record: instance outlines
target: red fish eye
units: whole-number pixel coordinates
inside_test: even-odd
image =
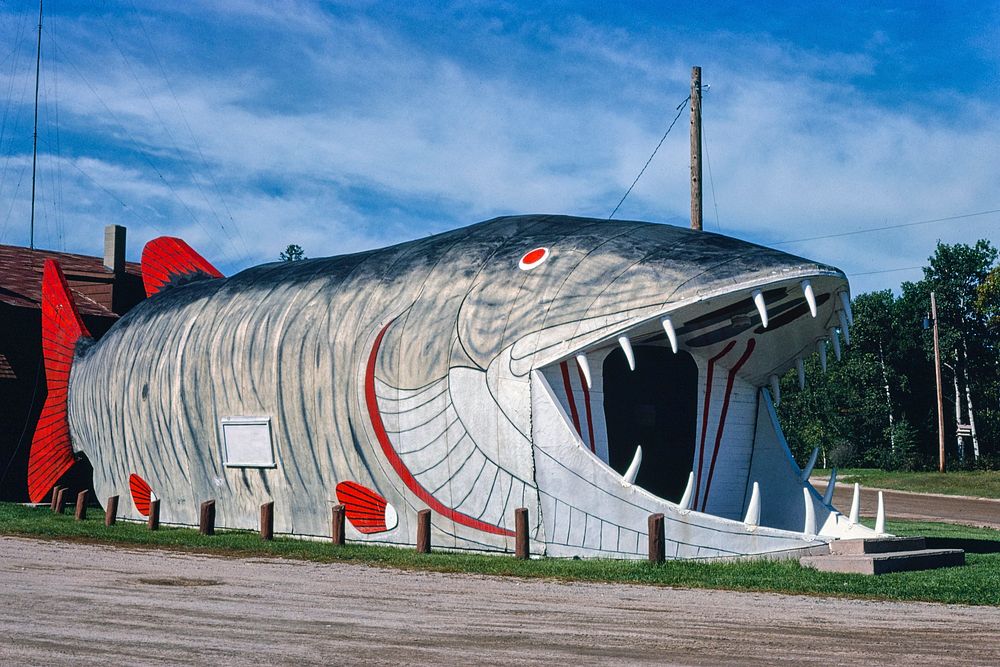
[[[545,261],[549,255],[549,249],[545,247],[538,247],[526,253],[521,259],[519,263],[519,268],[526,271],[532,269]]]

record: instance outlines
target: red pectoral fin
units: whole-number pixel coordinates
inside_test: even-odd
[[[147,297],[161,291],[167,285],[178,279],[194,280],[212,278],[224,278],[223,274],[181,239],[173,237],[159,237],[147,243],[143,250],[141,262],[142,277]]]

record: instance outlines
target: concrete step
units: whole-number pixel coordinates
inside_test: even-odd
[[[837,540],[830,544],[831,553],[842,555],[852,555],[873,554],[921,550],[926,548],[925,538],[921,537],[882,537],[876,538]]]
[[[960,549],[919,549],[919,550],[882,553],[854,554],[834,554],[822,556],[807,556],[800,559],[801,565],[826,572],[850,573],[876,575],[895,572],[934,569],[942,567],[965,565],[965,552]]]

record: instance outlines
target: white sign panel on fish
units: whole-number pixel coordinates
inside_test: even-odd
[[[220,420],[220,431],[223,443],[226,467],[246,467],[269,468],[276,467],[273,452],[270,424],[270,417],[225,417]]]

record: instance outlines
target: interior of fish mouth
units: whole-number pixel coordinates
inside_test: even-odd
[[[683,349],[674,354],[668,346],[647,344],[634,346],[635,370],[630,370],[624,351],[617,348],[606,357],[603,364],[604,412],[608,449],[609,465],[620,474],[624,474],[632,461],[637,446],[642,446],[642,461],[635,481],[636,485],[663,499],[678,502],[683,495],[695,458],[698,391],[698,368],[692,356]]]
[[[781,372],[792,362],[787,357],[791,349],[801,348],[803,335],[811,340],[828,333],[820,323],[832,318],[834,290],[827,288],[816,295],[821,317],[813,318],[797,283],[773,287],[764,292],[771,318],[770,327],[763,327],[749,294],[735,293],[715,303],[673,315],[683,345],[674,353],[658,319],[642,323],[623,333],[630,338],[636,369],[630,369],[625,352],[613,339],[584,352],[595,378],[602,377],[589,392],[593,411],[600,411],[602,419],[593,419],[593,434],[587,433],[582,408],[571,419],[570,406],[560,397],[565,418],[580,436],[582,445],[608,464],[619,475],[624,476],[635,456],[637,446],[642,446],[642,458],[634,484],[665,500],[677,502],[682,498],[697,455],[698,405],[704,398],[699,381],[699,367],[694,355],[704,359],[726,340],[743,341],[755,336],[767,347],[781,352],[766,352],[765,361],[744,378],[756,386],[764,386],[769,374]],[[555,363],[543,368],[550,387],[565,386],[564,397],[569,393],[570,382]],[[577,363],[572,357],[561,362],[575,376]],[[693,344],[696,350],[684,349]]]

